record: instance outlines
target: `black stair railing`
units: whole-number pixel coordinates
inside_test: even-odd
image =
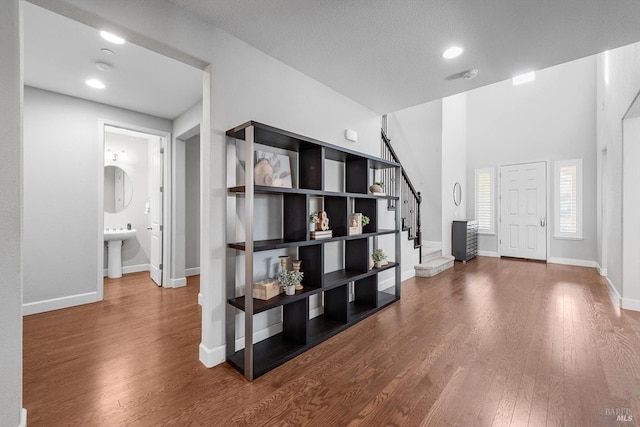
[[[403,167],[402,170],[401,195],[395,195],[395,169],[383,169],[381,179],[386,184],[385,189],[388,195],[395,196],[399,196],[399,200],[402,204],[401,217],[403,231],[408,231],[408,238],[414,242],[414,247],[420,250],[420,260],[422,260],[421,227],[420,211],[421,201],[421,193],[416,190]],[[382,118],[381,141],[381,157],[386,160],[390,160],[401,164],[401,163],[391,145],[386,133],[386,115]],[[388,205],[388,210],[396,210],[396,200],[389,200]]]

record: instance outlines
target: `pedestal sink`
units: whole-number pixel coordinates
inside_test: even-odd
[[[108,250],[108,269],[107,278],[118,278],[122,277],[122,265],[121,250],[123,241],[136,236],[136,229],[129,230],[125,229],[119,230],[104,230],[104,241],[107,242]]]

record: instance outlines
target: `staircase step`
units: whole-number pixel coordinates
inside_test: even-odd
[[[453,256],[447,255],[434,258],[421,264],[414,266],[417,277],[431,277],[436,275],[452,267],[455,259]]]
[[[424,246],[422,250],[422,257],[421,262],[423,263],[429,260],[442,256],[442,250],[439,248],[432,247],[428,247]]]

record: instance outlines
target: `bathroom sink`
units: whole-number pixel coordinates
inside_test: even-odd
[[[107,272],[108,271],[107,277],[112,278],[118,278],[122,276],[122,241],[135,237],[136,233],[136,229],[129,230],[125,229],[115,230],[108,230],[104,229],[104,241],[107,242],[108,252],[107,260],[108,264]]]
[[[135,236],[137,231],[134,229],[130,230],[124,229],[119,230],[104,230],[104,241],[108,242],[112,241],[116,241],[120,240],[121,241],[126,240]]]

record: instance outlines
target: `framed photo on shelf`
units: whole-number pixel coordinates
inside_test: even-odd
[[[292,188],[291,165],[289,156],[264,151],[256,150],[255,154],[254,181],[255,185],[261,185],[286,188]]]

